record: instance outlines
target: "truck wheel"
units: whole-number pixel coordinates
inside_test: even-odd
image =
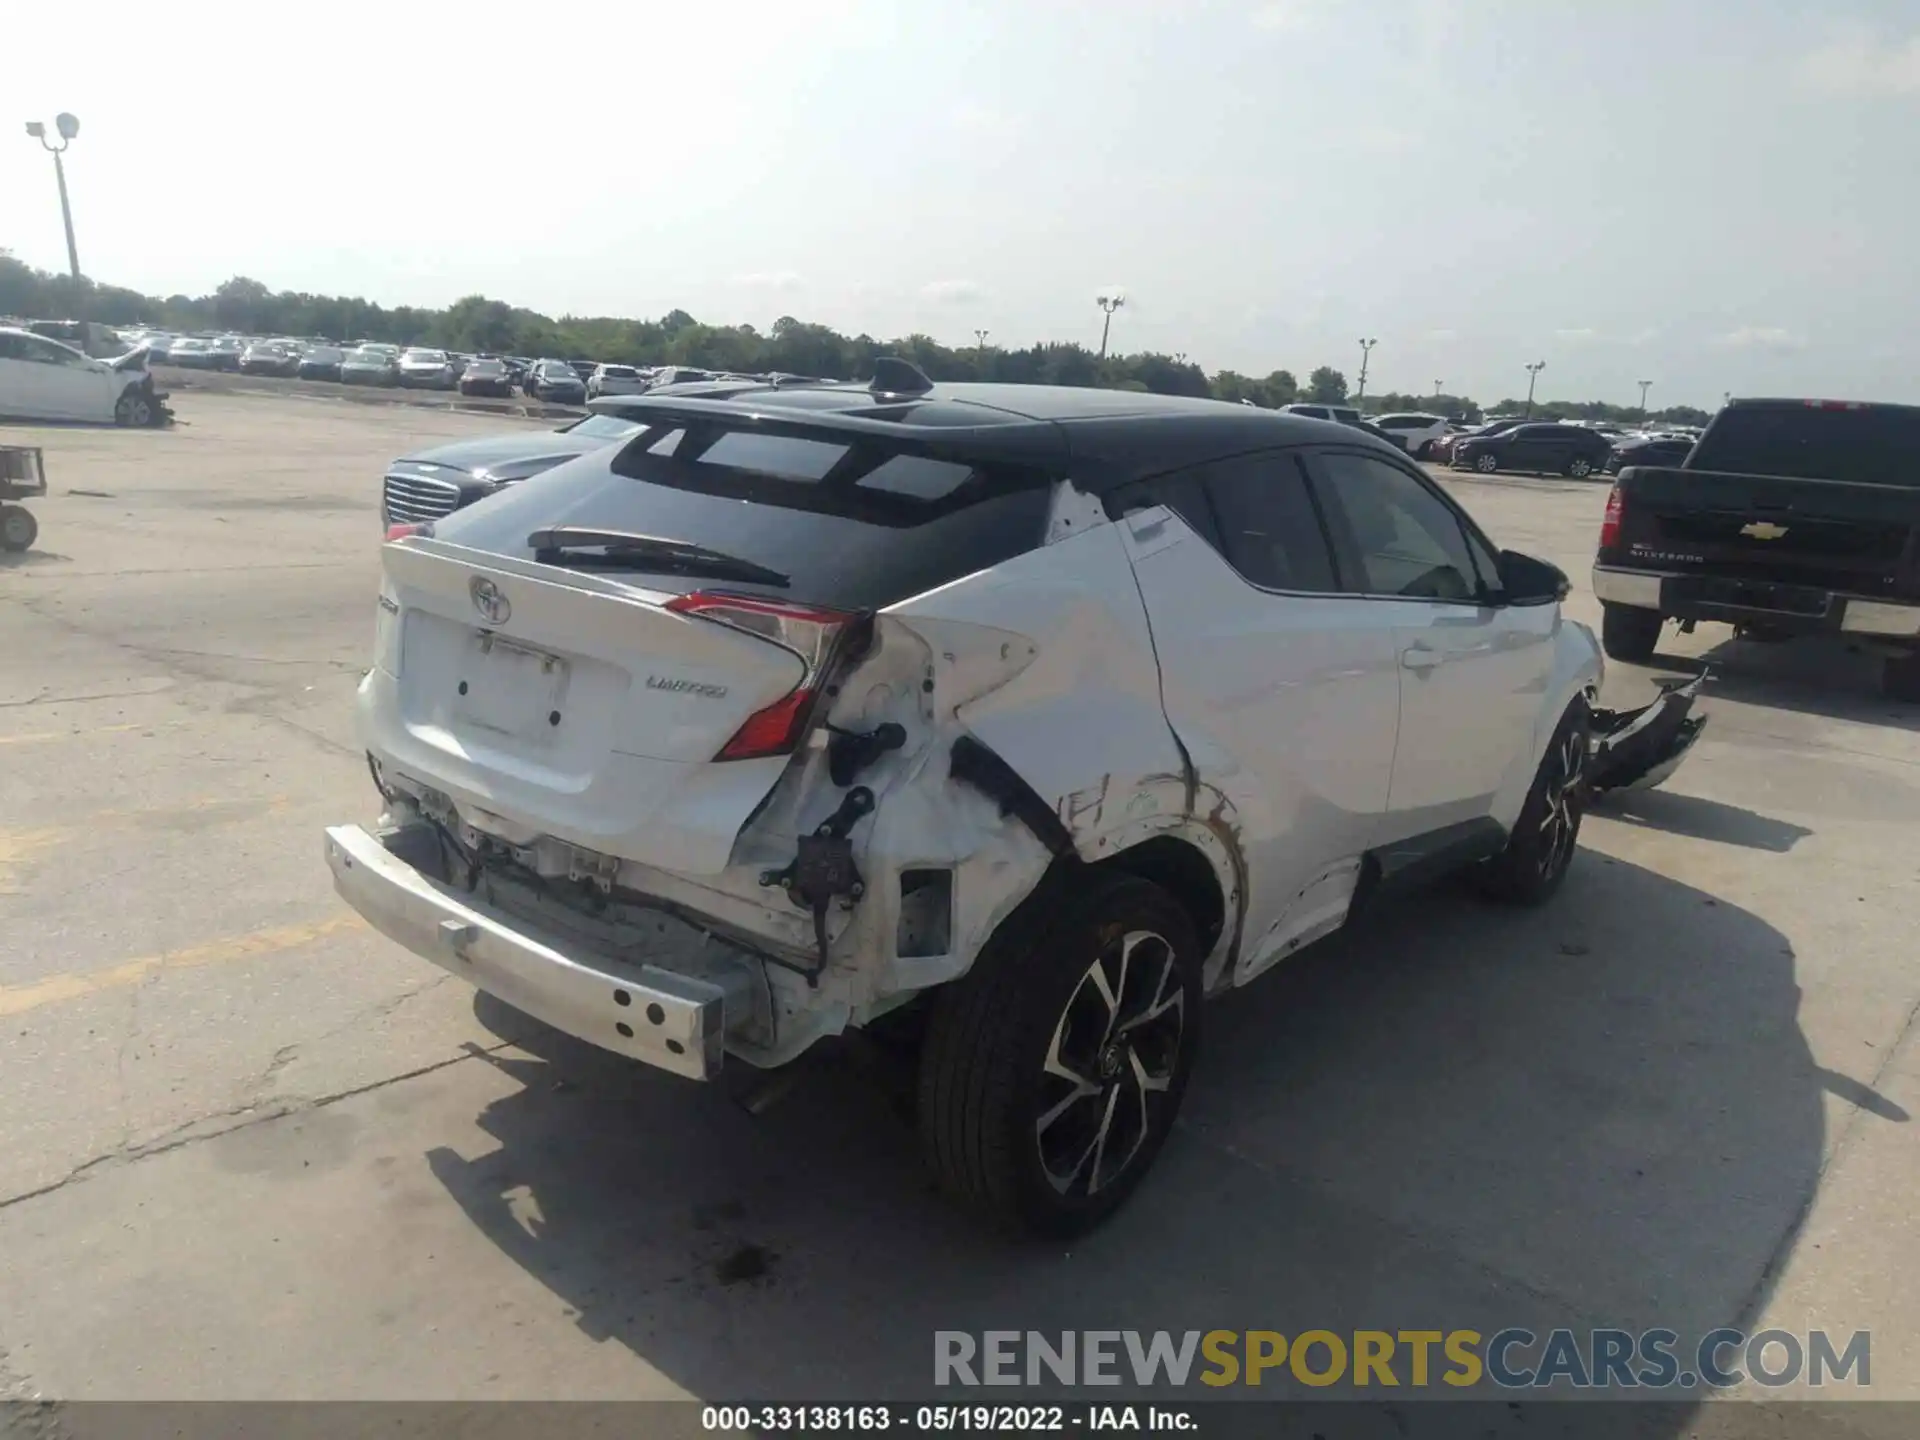
[[[1664,618],[1656,611],[1603,602],[1601,637],[1603,650],[1609,658],[1629,663],[1645,663],[1655,654]]]
[[[1503,851],[1473,872],[1483,894],[1510,904],[1531,906],[1543,903],[1557,891],[1573,858],[1586,801],[1585,770],[1589,744],[1590,717],[1585,700],[1577,699],[1566,712],[1548,744],[1533,784]]]
[[[1886,697],[1903,703],[1920,704],[1920,653],[1910,653],[1886,659],[1883,665],[1882,689]]]
[[[1118,1209],[1149,1169],[1172,1127],[1199,1045],[1201,948],[1187,913],[1160,887],[1129,875],[1080,871],[1063,885],[1049,881],[994,933],[967,974],[938,993],[920,1063],[918,1104],[924,1155],[940,1185],[965,1206],[1004,1227],[1057,1238],[1087,1231]]]
[[[144,428],[151,424],[153,417],[152,401],[140,389],[130,389],[120,397],[115,410],[116,425],[132,428]]]
[[[37,521],[31,512],[20,506],[0,506],[0,548],[8,552],[21,552],[26,550],[34,543],[38,532]]]

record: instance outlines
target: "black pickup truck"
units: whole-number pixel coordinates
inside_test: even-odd
[[[1920,406],[1818,400],[1732,400],[1678,468],[1634,466],[1623,469],[1608,500],[1593,575],[1594,592],[1603,604],[1602,643],[1608,656],[1632,663],[1653,655],[1664,620],[1724,622],[1751,639],[1826,634],[1885,656],[1884,687],[1889,697],[1920,703]]]

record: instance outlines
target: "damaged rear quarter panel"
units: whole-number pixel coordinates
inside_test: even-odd
[[[1116,527],[1104,522],[1064,533],[1039,550],[892,608],[882,617],[924,640],[931,664],[933,722],[942,734],[941,759],[912,789],[925,826],[944,824],[973,848],[955,874],[954,974],[1043,876],[1053,857],[1022,823],[1000,815],[998,805],[947,778],[945,757],[958,734],[970,734],[997,754],[1060,816],[1082,861],[1097,862],[1161,833],[1178,832],[1206,856],[1232,912],[1240,890],[1232,841],[1191,817],[1187,765],[1162,708],[1159,667],[1130,561]],[[900,797],[883,802],[879,823],[889,827],[890,845],[912,845]],[[1236,930],[1230,922],[1220,936],[1223,950]]]

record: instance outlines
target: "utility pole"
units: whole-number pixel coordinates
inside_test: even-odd
[[[1359,374],[1357,392],[1355,398],[1356,404],[1364,398],[1367,375],[1371,349],[1377,344],[1377,339],[1363,338],[1358,341],[1362,351],[1362,363]]]
[[[1100,345],[1099,358],[1104,360],[1107,352],[1112,314],[1126,303],[1123,293],[1115,292],[1098,296],[1096,302],[1105,314]]]
[[[1653,382],[1649,379],[1642,379],[1637,382],[1641,390],[1640,405],[1643,425],[1647,420],[1648,416],[1647,405],[1647,392]]]
[[[1534,402],[1535,388],[1538,373],[1545,368],[1546,362],[1542,360],[1536,362],[1528,363],[1524,368],[1528,371],[1530,378],[1525,415],[1530,418]]]
[[[79,122],[72,114],[64,112],[55,117],[55,127],[60,139],[58,146],[49,142],[44,123],[36,121],[27,122],[25,131],[53,155],[64,226],[71,278],[78,283],[81,276],[62,157],[63,153],[78,132]]]

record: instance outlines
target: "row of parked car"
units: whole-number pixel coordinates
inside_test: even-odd
[[[663,384],[689,383],[720,378],[712,372],[683,366],[644,367],[592,361],[480,354],[368,341],[348,346],[320,337],[254,337],[237,334],[179,335],[156,331],[126,332],[125,344],[146,347],[153,360],[182,367],[356,384],[456,391],[465,395],[509,397],[518,393],[552,404],[579,404],[602,395],[642,394]]]
[[[1584,477],[1595,472],[1613,474],[1630,465],[1680,465],[1700,436],[1697,428],[1633,429],[1616,425],[1576,421],[1537,420],[1528,416],[1502,416],[1471,426],[1438,415],[1410,412],[1364,417],[1356,407],[1298,402],[1283,407],[1287,412],[1346,424],[1393,443],[1417,459],[1485,473],[1516,471]]]

